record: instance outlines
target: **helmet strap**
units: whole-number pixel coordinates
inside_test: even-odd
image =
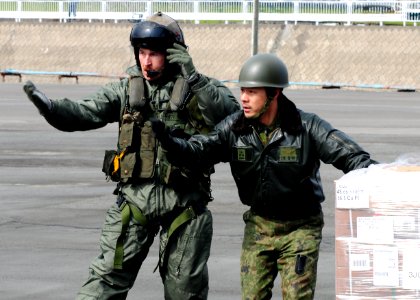
[[[260,112],[250,119],[257,119],[261,117],[259,116],[262,116],[268,109],[271,102],[274,98],[273,96],[267,96],[266,100],[265,101],[264,105],[260,111]]]
[[[139,59],[139,53],[140,49],[136,47],[134,49],[134,53],[136,64],[137,65],[140,70],[141,68],[141,67]]]

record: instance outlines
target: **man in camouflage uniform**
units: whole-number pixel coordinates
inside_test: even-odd
[[[299,110],[283,93],[283,89],[289,85],[287,68],[283,62],[273,54],[258,54],[247,60],[240,71],[239,82],[241,93],[242,111],[237,112],[226,118],[216,126],[214,131],[205,136],[195,135],[188,141],[178,139],[165,129],[165,125],[159,121],[153,121],[152,127],[163,146],[171,154],[172,162],[178,164],[188,162],[192,164],[211,165],[220,162],[229,162],[241,201],[251,208],[243,214],[245,226],[241,257],[241,273],[242,299],[270,299],[275,278],[279,272],[281,275],[283,300],[314,299],[320,242],[322,237],[323,219],[321,204],[324,198],[319,171],[321,161],[333,165],[344,172],[366,167],[376,162],[357,144],[351,138],[316,115]]]
[[[103,169],[108,178],[118,183],[115,192],[118,200],[107,212],[101,238],[101,253],[92,263],[89,269],[89,277],[80,290],[77,299],[125,299],[157,233],[160,229],[159,269],[164,286],[165,299],[206,299],[208,292],[208,276],[207,261],[209,256],[212,236],[212,216],[206,205],[211,200],[210,187],[210,174],[215,170],[210,166],[205,168],[176,166],[171,164],[153,134],[150,119],[161,119],[177,137],[186,138],[193,134],[205,133],[226,116],[241,108],[228,88],[218,81],[197,72],[185,45],[183,33],[175,20],[159,12],[132,27],[130,38],[137,64],[127,70],[128,78],[105,85],[97,93],[83,99],[72,101],[66,98],[50,100],[29,81],[24,86],[24,91],[49,123],[56,128],[63,131],[90,130],[102,127],[113,122],[120,122],[117,150],[106,150]]]

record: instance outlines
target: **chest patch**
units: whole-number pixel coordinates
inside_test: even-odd
[[[279,150],[279,162],[299,162],[299,159],[300,149],[296,147],[292,147],[288,146],[289,147],[280,147]]]
[[[253,149],[250,147],[234,147],[233,150],[232,157],[233,155],[232,160],[234,161],[251,162],[252,160]]]

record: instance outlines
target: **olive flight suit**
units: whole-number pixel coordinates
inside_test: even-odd
[[[147,254],[156,234],[160,231],[160,249],[158,266],[164,286],[165,299],[206,299],[208,291],[208,278],[207,261],[209,256],[212,236],[212,216],[206,205],[211,200],[210,187],[211,168],[186,168],[172,166],[166,157],[166,153],[157,142],[150,127],[150,118],[160,118],[178,136],[184,138],[197,133],[206,133],[225,117],[241,107],[227,87],[217,80],[201,75],[194,84],[187,84],[180,74],[169,74],[154,82],[144,81],[138,67],[134,66],[128,70],[129,78],[107,84],[95,94],[74,102],[66,98],[52,100],[52,112],[44,116],[52,126],[64,131],[92,130],[119,121],[119,135],[117,149],[106,151],[103,169],[109,179],[118,182],[115,192],[117,200],[107,211],[100,241],[100,255],[92,261],[89,271],[89,276],[79,292],[77,299],[125,299]]]

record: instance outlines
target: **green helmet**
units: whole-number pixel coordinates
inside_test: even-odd
[[[185,43],[183,33],[180,27],[176,21],[170,17],[160,12],[159,12],[149,17],[144,21],[136,24],[132,29],[130,35],[130,39],[131,45],[135,48],[144,48],[153,50],[164,51],[169,48],[172,47],[175,42],[185,46]]]
[[[289,86],[288,73],[286,65],[274,54],[256,54],[247,60],[242,67],[239,76],[239,87],[249,88],[256,87],[267,87],[284,88]]]

